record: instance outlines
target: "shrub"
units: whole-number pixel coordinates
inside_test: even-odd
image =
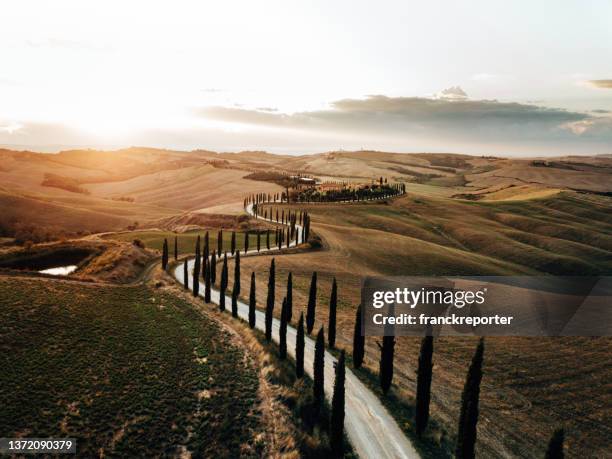
[[[135,247],[140,247],[138,248],[144,249],[145,247],[145,245],[143,241],[139,239],[134,239],[132,243]]]

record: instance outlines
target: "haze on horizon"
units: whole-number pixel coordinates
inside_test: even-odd
[[[425,151],[511,155],[612,154],[612,30],[609,26],[612,4],[608,1],[530,1],[418,2],[366,1],[257,2],[67,1],[50,2],[26,0],[3,4],[0,40],[0,145],[55,151],[66,147],[117,147],[140,145],[180,149],[204,148],[218,151],[259,150],[288,153],[303,153],[342,149],[371,149],[406,152]]]

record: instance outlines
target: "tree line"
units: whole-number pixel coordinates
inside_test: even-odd
[[[454,454],[457,459],[474,458],[479,414],[479,401],[484,359],[485,341],[480,338],[468,370],[462,393]],[[418,361],[414,423],[416,435],[422,439],[429,422],[433,369],[434,337],[429,335],[422,339]],[[304,358],[305,336],[313,334],[317,305],[318,276],[316,270],[311,276],[305,317],[301,312],[296,326],[295,369],[296,377],[301,378],[304,374]],[[332,401],[330,424],[330,444],[335,453],[341,455],[342,451],[344,412],[345,351],[342,350],[336,366],[336,376]],[[395,349],[396,342],[391,330],[377,343],[380,351],[379,364],[379,383],[383,397],[388,394],[392,386]],[[321,326],[316,334],[313,373],[313,396],[318,408],[324,403],[324,391],[325,327]],[[279,358],[287,359],[287,329],[292,320],[293,312],[293,274],[289,272],[281,308],[279,332]],[[271,343],[272,337],[276,290],[276,265],[273,257],[268,273],[266,304],[264,319],[265,339]],[[354,369],[360,369],[364,363],[365,349],[365,337],[362,332],[362,306],[356,310],[354,326],[352,355]],[[327,331],[327,346],[334,350],[336,343],[336,334],[338,291],[337,280],[333,277],[329,299]],[[546,454],[547,459],[558,459],[563,457],[563,441],[564,433],[562,429],[554,432]],[[249,327],[256,328],[256,274],[252,271],[249,298]],[[233,275],[240,277],[239,267]]]
[[[305,211],[295,211],[275,208],[265,208],[261,210],[258,205],[254,205],[252,209],[255,218],[273,222],[286,226],[286,229],[277,228],[277,242],[280,237],[278,244],[280,249],[284,243],[288,248],[291,242],[295,242],[295,245],[308,242],[310,237],[310,228],[311,222],[310,215]]]
[[[276,222],[288,226],[286,230],[282,228],[268,229],[261,231],[251,232],[247,230],[244,234],[244,238],[243,247],[244,253],[255,250],[259,252],[264,248],[270,251],[275,245],[279,250],[284,247],[289,248],[291,244],[298,245],[301,243],[305,243],[309,240],[310,228],[310,216],[305,212],[288,212],[286,218],[283,210],[283,215],[279,221],[278,211]],[[212,250],[212,256],[216,260],[221,258],[221,254],[224,253],[223,230],[219,230],[217,236],[217,248]],[[166,271],[169,261],[169,248],[168,239],[164,238],[162,249],[162,269]],[[237,235],[236,231],[231,231],[229,251],[233,257],[239,250],[237,246]],[[174,260],[178,262],[179,251],[178,236],[174,236]],[[209,256],[209,239],[208,232],[206,232],[205,239],[205,253]],[[196,255],[200,245],[200,235],[198,235],[196,243]],[[251,235],[256,240],[255,247],[250,247]],[[202,266],[198,261],[198,269]],[[274,236],[274,243],[271,241]],[[267,219],[267,210],[265,219]]]
[[[399,183],[389,184],[386,178],[380,177],[377,182],[369,185],[361,186],[352,186],[343,184],[335,189],[331,189],[324,191],[315,187],[308,187],[302,190],[298,190],[290,196],[288,187],[286,187],[286,191],[274,194],[266,193],[262,193],[252,194],[243,200],[243,207],[245,208],[252,203],[254,207],[259,204],[288,202],[292,201],[309,203],[316,202],[364,201],[389,198],[406,193],[406,187],[405,183]]]
[[[482,337],[478,343],[466,376],[461,398],[460,416],[458,422],[454,454],[457,459],[475,458],[480,391],[483,372],[485,341]],[[416,388],[416,402],[414,419],[415,431],[419,438],[423,437],[429,422],[433,369],[434,337],[429,334],[422,338],[419,355]],[[317,273],[313,272],[311,278],[306,313],[306,318],[302,312],[298,321],[295,355],[296,376],[303,377],[304,335],[313,333],[317,303]],[[336,367],[336,377],[332,401],[331,428],[332,447],[341,445],[344,405],[345,351],[343,349]],[[380,350],[379,367],[379,382],[383,397],[388,394],[392,384],[395,347],[395,338],[391,330],[387,330],[378,345]],[[324,327],[320,327],[316,336],[313,375],[313,395],[316,400],[323,401],[324,373],[325,337]],[[283,297],[279,331],[279,343],[281,359],[286,357],[286,336],[287,324],[291,322],[293,302],[292,293],[293,277],[291,271],[287,278],[287,295]],[[355,318],[353,340],[353,368],[358,369],[363,366],[365,351],[365,337],[362,332],[362,307],[358,306]],[[335,348],[338,293],[336,277],[332,280],[329,302],[327,330],[327,344],[331,349]],[[272,341],[272,319],[274,308],[275,274],[275,262],[273,258],[268,275],[268,294],[266,302],[265,323],[265,340]],[[550,439],[545,458],[550,459],[563,459],[563,449],[564,433],[563,429],[557,429]],[[255,310],[255,295],[252,291],[250,309]]]
[[[299,192],[294,198],[296,202],[308,203],[327,202],[357,202],[391,198],[405,193],[405,183],[399,183],[393,184],[381,183],[383,184],[363,187],[345,187],[323,191],[313,188],[308,188]]]

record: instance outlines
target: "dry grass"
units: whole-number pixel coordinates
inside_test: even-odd
[[[153,252],[138,247],[131,243],[110,243],[106,242],[104,253],[95,258],[76,273],[76,277],[92,278],[106,282],[119,283],[128,283],[137,279],[142,273],[149,262],[157,257]]]
[[[7,211],[0,216],[0,230],[9,233],[14,222],[48,226],[74,234],[81,232],[99,232],[123,229],[137,222],[141,227],[155,224],[161,219],[178,216],[187,212],[236,214],[242,212],[242,203],[246,194],[254,192],[277,192],[282,189],[274,184],[243,179],[250,171],[232,167],[222,168],[215,165],[219,155],[198,152],[190,153],[148,149],[129,149],[116,152],[75,151],[56,155],[15,152],[0,150],[0,206]],[[70,183],[71,187],[44,186],[45,177],[62,177],[62,183]],[[73,192],[86,190],[90,195]],[[232,162],[239,162],[242,157],[237,157]]]

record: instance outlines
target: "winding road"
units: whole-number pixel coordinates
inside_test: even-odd
[[[345,421],[345,429],[354,451],[362,458],[419,458],[417,451],[401,430],[396,422],[374,393],[363,384],[347,366],[346,370]],[[326,350],[325,355],[324,386],[326,397],[331,401],[335,371],[334,365],[337,359]],[[304,363],[305,370],[312,378],[315,341],[307,336],[305,340]],[[287,352],[294,358],[297,332],[293,326],[287,326]],[[238,300],[238,316],[248,322],[248,305]],[[256,328],[263,330],[265,326],[265,313],[257,309],[256,314]],[[280,321],[275,318],[273,322],[272,338],[276,343],[279,339]],[[182,285],[183,281],[183,264],[178,264],[174,271],[174,276]],[[252,250],[243,256],[248,256],[278,251],[277,246],[270,249]],[[212,288],[211,293],[211,302],[219,304],[220,292]],[[255,215],[252,204],[248,204],[246,211],[253,217],[264,220],[263,217]],[[188,261],[188,272],[192,274],[195,258]],[[231,296],[226,296],[227,312],[231,312]],[[301,240],[303,229],[300,225],[295,225]],[[291,241],[290,246],[295,246],[295,241]],[[199,295],[204,296],[203,288]],[[272,219],[265,219],[276,224]]]

